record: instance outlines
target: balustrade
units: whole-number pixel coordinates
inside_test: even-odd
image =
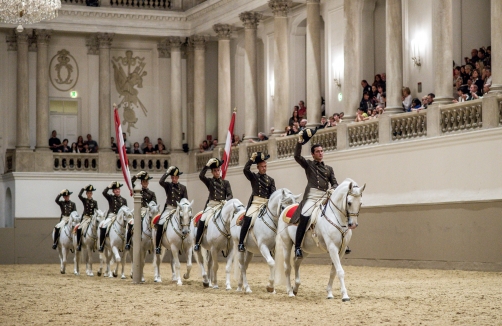
[[[329,128],[321,129],[317,131],[315,135],[312,137],[311,142],[313,144],[320,144],[325,152],[329,151],[333,151],[337,149],[337,128],[335,127],[331,127]]]
[[[196,167],[197,171],[201,171],[207,163],[209,159],[213,157],[213,153],[212,151],[210,152],[205,152],[196,154]]]
[[[392,140],[395,141],[405,139],[409,139],[421,137],[425,137],[427,134],[427,110],[422,110],[418,112],[398,114],[391,117],[391,124]]]
[[[278,138],[276,139],[277,149],[277,155],[278,159],[283,159],[291,157],[293,158],[296,145],[298,142],[298,136],[296,135],[290,135],[292,136],[287,136]]]
[[[478,129],[482,127],[482,100],[477,100],[469,101],[445,106],[440,108],[441,128],[443,134],[474,129]]]
[[[239,148],[236,146],[232,146],[231,149],[230,157],[229,166],[238,166],[239,164]]]
[[[135,8],[144,9],[151,9],[164,10],[171,9],[171,1],[167,0],[110,0],[110,6],[113,7]]]
[[[129,168],[131,172],[135,172],[144,171],[151,173],[161,173],[169,168],[170,155],[156,154],[128,154]],[[120,160],[118,154],[117,156],[116,167],[117,171],[121,171],[121,165]]]
[[[99,158],[98,154],[71,153],[53,153],[53,167],[54,171],[67,172],[67,171],[90,172],[99,172]]]
[[[268,141],[260,141],[262,142],[252,143],[247,146],[247,151],[248,157],[251,157],[252,153],[255,152],[260,152],[264,154],[264,155],[268,155]]]
[[[348,138],[349,147],[364,146],[374,144],[379,142],[379,123],[378,119],[374,119],[365,121],[349,124],[348,129]]]

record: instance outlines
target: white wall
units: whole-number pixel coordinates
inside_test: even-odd
[[[386,0],[377,0],[376,3],[374,13],[374,44],[375,54],[374,58],[375,66],[375,74],[380,74],[386,71]]]
[[[218,41],[212,41],[210,42],[206,42],[205,61],[206,99],[206,135],[212,135],[213,139],[218,137]]]
[[[491,31],[490,0],[461,0],[461,10],[462,14],[461,19],[462,41],[462,54],[460,59],[466,56],[471,57],[470,53],[473,48],[479,48],[482,46],[488,47],[491,43]]]

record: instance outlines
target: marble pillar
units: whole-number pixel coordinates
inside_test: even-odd
[[[29,35],[27,30],[25,30],[20,33],[16,31],[17,37],[17,94],[16,129],[16,149],[25,150],[29,150],[29,96],[28,92],[29,88],[28,69],[28,45]]]
[[[290,98],[289,65],[289,46],[288,41],[289,37],[288,28],[288,13],[292,5],[292,0],[269,0],[269,6],[274,14],[274,120],[274,136],[282,135],[284,129],[288,124],[291,108]]]
[[[491,0],[491,61],[492,83],[491,87],[490,92],[497,93],[502,93],[502,1],[498,0]]]
[[[205,46],[206,40],[204,36],[194,35],[190,39],[194,47],[194,101],[194,123],[193,121],[194,137],[193,141],[194,143],[193,150],[198,150],[198,147],[201,142],[206,139],[206,117],[205,94]]]
[[[307,118],[309,126],[316,126],[320,124],[321,118],[321,34],[320,0],[307,0],[307,20],[306,43],[306,93]]]
[[[342,100],[345,117],[344,118],[345,121],[352,121],[355,116],[362,97],[361,76],[361,70],[360,66],[362,53],[361,52],[361,26],[362,20],[361,13],[363,5],[363,0],[344,0],[344,20],[345,24],[344,43],[344,68],[342,86],[342,92],[343,96]]]
[[[215,24],[212,29],[217,33],[218,41],[218,143],[224,146],[227,136],[232,113],[231,102],[231,85],[230,62],[230,40],[233,29],[232,25],[226,24]]]
[[[194,140],[194,76],[194,47],[193,42],[189,39],[185,47],[187,64],[186,68],[187,70],[187,138],[186,142],[190,149],[196,149],[198,145]]]
[[[97,37],[99,42],[99,139],[98,143],[100,152],[111,152],[111,146],[110,137],[112,136],[111,125],[112,127],[111,119],[112,113],[111,98],[110,91],[111,93],[110,74],[110,51],[111,45],[114,35],[113,33],[97,33]]]
[[[49,72],[48,49],[48,44],[50,40],[52,32],[51,30],[45,30],[41,29],[36,31],[35,29],[37,46],[37,66],[36,101],[36,151],[48,151],[49,149],[48,145],[49,131]]]
[[[435,62],[434,68],[435,74],[434,82],[435,96],[434,102],[439,104],[444,103],[451,103],[453,98],[451,93],[452,79],[453,45],[452,9],[452,0],[434,0],[432,9],[433,13],[432,22],[434,22],[433,27],[432,40],[433,38],[433,55],[432,57]]]
[[[244,75],[244,94],[245,104],[244,108],[245,114],[245,138],[248,139],[257,137],[258,129],[258,121],[257,95],[258,91],[257,86],[257,26],[263,15],[257,12],[242,12],[239,16],[245,28],[245,52]]]
[[[169,41],[171,57],[171,93],[170,136],[170,153],[182,151],[182,113],[181,90],[181,83],[182,79],[181,70],[181,51],[182,39],[179,37],[169,37]]]
[[[402,9],[401,0],[386,0],[386,36],[387,40],[386,45],[386,94],[387,98],[386,113],[403,113],[402,102],[403,73],[402,28]]]

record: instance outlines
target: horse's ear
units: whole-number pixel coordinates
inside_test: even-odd
[[[286,194],[284,188],[282,188],[282,196],[286,196]]]
[[[190,204],[190,207],[192,207],[194,202],[194,200],[192,200]]]
[[[295,200],[299,198],[299,197],[303,194],[301,193],[295,196],[294,194],[294,196]]]
[[[349,190],[350,192],[353,188],[353,182],[350,182],[349,185]]]
[[[362,187],[360,191],[362,193],[364,190],[366,186],[366,182]]]
[[[180,204],[177,200],[176,202],[178,207]]]

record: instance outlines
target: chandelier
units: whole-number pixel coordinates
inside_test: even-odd
[[[0,0],[0,22],[22,25],[33,24],[45,20],[54,19],[57,15],[57,10],[61,8],[61,0]]]

